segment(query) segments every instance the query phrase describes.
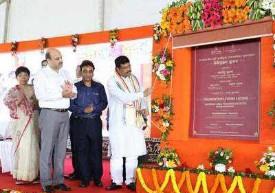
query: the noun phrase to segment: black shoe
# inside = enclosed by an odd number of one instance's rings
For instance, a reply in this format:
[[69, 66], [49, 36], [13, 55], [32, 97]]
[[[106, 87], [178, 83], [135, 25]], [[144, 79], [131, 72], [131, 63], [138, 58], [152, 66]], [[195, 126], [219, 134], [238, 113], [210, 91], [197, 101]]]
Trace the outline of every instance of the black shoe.
[[48, 193], [54, 193], [55, 192], [53, 187], [51, 185], [47, 185], [49, 186], [45, 186], [43, 189], [43, 192]]
[[69, 175], [68, 178], [70, 180], [78, 180], [79, 178], [77, 174], [73, 173]]
[[89, 182], [85, 181], [81, 181], [79, 187], [84, 188], [89, 186]]
[[64, 184], [57, 184], [59, 185], [55, 185], [54, 188], [55, 189], [65, 191], [71, 191], [71, 188]]
[[106, 190], [110, 190], [108, 191], [112, 190], [116, 190], [122, 188], [122, 185], [118, 185], [115, 183], [111, 183], [111, 185], [107, 187], [106, 186]]
[[95, 180], [94, 182], [95, 186], [99, 187], [103, 187], [103, 184], [101, 180]]
[[125, 186], [127, 187], [127, 188], [133, 191], [137, 190], [136, 189], [136, 184], [133, 182]]

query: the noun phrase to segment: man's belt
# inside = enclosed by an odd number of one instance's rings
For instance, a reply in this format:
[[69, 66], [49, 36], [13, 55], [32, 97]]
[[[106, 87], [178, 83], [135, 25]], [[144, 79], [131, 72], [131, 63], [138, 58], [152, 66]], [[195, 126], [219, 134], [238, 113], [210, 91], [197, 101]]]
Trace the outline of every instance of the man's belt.
[[65, 109], [51, 108], [41, 108], [44, 109], [53, 111], [62, 112], [67, 112], [68, 110], [69, 109]]
[[77, 116], [71, 116], [76, 119], [81, 119], [79, 120], [84, 119], [97, 119], [101, 117], [99, 116], [92, 116], [88, 117], [87, 115], [87, 117]]

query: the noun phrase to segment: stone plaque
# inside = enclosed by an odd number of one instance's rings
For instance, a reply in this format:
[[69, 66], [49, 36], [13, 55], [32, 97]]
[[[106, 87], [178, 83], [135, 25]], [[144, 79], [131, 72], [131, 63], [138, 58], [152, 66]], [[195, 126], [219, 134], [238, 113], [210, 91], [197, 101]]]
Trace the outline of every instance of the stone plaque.
[[190, 134], [194, 137], [202, 137], [240, 139], [257, 140], [259, 136], [259, 105], [260, 49], [260, 44], [259, 39], [241, 41], [194, 48], [192, 52], [193, 78], [192, 104], [191, 109], [192, 110]]

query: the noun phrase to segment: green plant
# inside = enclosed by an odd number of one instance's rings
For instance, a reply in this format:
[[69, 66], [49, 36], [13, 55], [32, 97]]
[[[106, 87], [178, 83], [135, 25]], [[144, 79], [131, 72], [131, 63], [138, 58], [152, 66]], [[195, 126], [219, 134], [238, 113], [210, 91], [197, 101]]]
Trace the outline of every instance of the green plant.
[[210, 165], [211, 167], [216, 165], [217, 164], [222, 164], [227, 165], [227, 164], [232, 162], [232, 151], [229, 149], [225, 149], [221, 147], [220, 147], [216, 150], [214, 150], [209, 153], [209, 157]]

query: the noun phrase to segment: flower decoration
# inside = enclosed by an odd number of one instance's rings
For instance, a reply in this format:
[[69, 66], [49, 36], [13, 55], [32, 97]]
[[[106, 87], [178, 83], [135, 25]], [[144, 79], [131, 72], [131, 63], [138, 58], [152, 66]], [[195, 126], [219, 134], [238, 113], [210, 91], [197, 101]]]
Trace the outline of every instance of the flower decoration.
[[168, 53], [169, 52], [164, 52], [163, 54], [159, 54], [153, 57], [152, 62], [153, 60], [153, 72], [155, 73], [159, 80], [164, 81], [167, 83], [171, 80], [171, 76], [174, 66], [174, 62]]
[[226, 24], [232, 24], [241, 23], [247, 20], [248, 20], [249, 16], [250, 10], [249, 6], [247, 6], [247, 0], [223, 0], [223, 8], [222, 12], [223, 18], [223, 23]]
[[169, 8], [174, 7], [179, 7], [186, 3], [187, 2], [191, 2], [194, 0], [177, 0], [173, 1], [170, 1], [168, 5]]
[[230, 176], [234, 176], [235, 172], [236, 172], [234, 168], [231, 166], [227, 169], [227, 172]]
[[194, 31], [196, 31], [203, 28], [203, 22], [201, 17], [202, 13], [203, 7], [202, 1], [198, 0], [196, 1], [192, 4], [191, 5], [189, 8], [188, 15], [191, 21], [192, 29]]
[[111, 48], [112, 47], [115, 45], [119, 38], [119, 30], [117, 29], [113, 29], [115, 30], [111, 30], [109, 33], [109, 40], [111, 44]]
[[275, 19], [275, 4], [274, 0], [271, 4], [271, 14], [274, 21]]
[[73, 34], [75, 35], [72, 35], [71, 39], [71, 43], [73, 47], [73, 51], [76, 52], [77, 45], [79, 44], [79, 35], [77, 34]]
[[174, 148], [170, 148], [166, 147], [162, 149], [161, 150], [159, 154], [156, 159], [157, 162], [159, 166], [165, 167], [168, 168], [174, 168], [180, 166], [181, 163], [180, 162], [179, 157]]
[[197, 168], [197, 169], [204, 170], [205, 168], [203, 164], [199, 164]]
[[199, 164], [196, 169], [196, 170], [200, 171], [204, 171], [205, 169], [204, 165], [203, 164]]
[[221, 26], [222, 24], [222, 8], [221, 4], [219, 0], [203, 0], [203, 10], [202, 17], [205, 27], [212, 27]]
[[169, 9], [168, 8], [164, 8], [161, 12], [162, 15], [160, 24], [161, 28], [162, 34], [164, 37], [167, 37], [170, 32], [168, 31], [170, 31], [169, 27], [170, 25], [170, 21], [168, 19], [168, 13]]
[[226, 165], [227, 165], [232, 162], [232, 151], [228, 149], [225, 149], [221, 147], [217, 148], [219, 149], [210, 152], [209, 155], [210, 166], [214, 168], [216, 172], [225, 172], [226, 170]]
[[273, 0], [262, 0], [261, 5], [262, 9], [264, 10], [266, 15], [271, 15], [274, 20], [275, 18], [275, 1]]
[[167, 37], [170, 33], [173, 35], [177, 35], [185, 33], [191, 30], [196, 31], [205, 27], [212, 27], [212, 28], [226, 24], [236, 24], [244, 22], [248, 20], [248, 19], [257, 20], [261, 19], [266, 16], [271, 16], [275, 20], [275, 0], [174, 0], [169, 3], [167, 7], [162, 10], [162, 15], [160, 24], [163, 36]]
[[191, 23], [188, 16], [188, 12], [189, 8], [192, 4], [193, 3], [189, 2], [185, 4], [183, 4], [179, 7], [171, 7], [168, 11], [167, 20], [168, 18], [169, 24], [169, 31], [174, 35], [183, 34], [184, 32], [191, 31], [192, 28]]
[[156, 123], [157, 128], [160, 130], [162, 134], [161, 135], [162, 140], [166, 140], [171, 129], [172, 123], [171, 121], [173, 114], [172, 100], [170, 96], [165, 95], [160, 99], [153, 99], [151, 105], [152, 116]]
[[40, 44], [41, 53], [43, 54], [45, 49], [48, 45], [48, 40], [45, 38], [43, 36], [40, 40], [39, 46]]
[[260, 171], [264, 172], [265, 175], [269, 177], [275, 177], [275, 152], [272, 147], [268, 147], [267, 152], [264, 153], [261, 159], [257, 162], [256, 163], [257, 167], [261, 170]]
[[263, 8], [263, 3], [262, 5], [263, 0], [259, 1], [260, 0], [248, 0], [247, 5], [250, 9], [251, 8], [249, 16], [249, 18], [253, 20], [257, 20], [261, 19], [265, 16], [266, 12]]
[[17, 50], [18, 46], [18, 42], [14, 41], [15, 42], [11, 42], [11, 51], [12, 55], [16, 55]]
[[160, 23], [159, 25], [158, 23], [154, 25], [153, 28], [154, 33], [153, 34], [153, 38], [155, 41], [159, 41], [161, 38], [162, 29], [160, 25]]

